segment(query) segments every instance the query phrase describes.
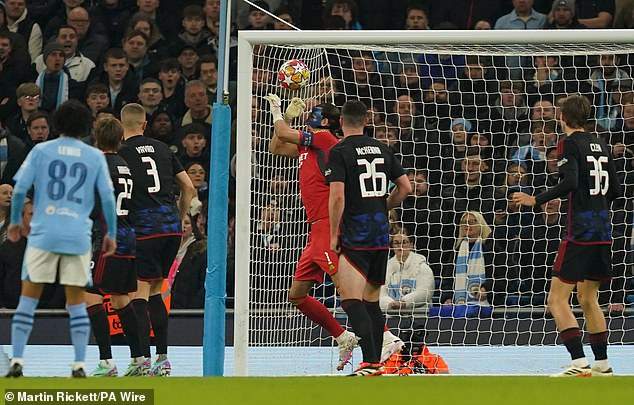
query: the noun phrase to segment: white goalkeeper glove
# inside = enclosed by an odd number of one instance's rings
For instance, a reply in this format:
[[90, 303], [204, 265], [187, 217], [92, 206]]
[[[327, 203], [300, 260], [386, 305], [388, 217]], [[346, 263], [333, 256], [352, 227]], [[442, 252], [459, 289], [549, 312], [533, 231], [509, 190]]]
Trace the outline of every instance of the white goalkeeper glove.
[[269, 105], [270, 111], [273, 117], [273, 122], [277, 122], [278, 120], [282, 120], [284, 119], [281, 112], [281, 100], [276, 94], [270, 93], [263, 98], [268, 101]]
[[286, 110], [284, 116], [285, 121], [290, 122], [294, 119], [302, 115], [306, 108], [304, 101], [299, 98], [294, 97], [291, 101]]

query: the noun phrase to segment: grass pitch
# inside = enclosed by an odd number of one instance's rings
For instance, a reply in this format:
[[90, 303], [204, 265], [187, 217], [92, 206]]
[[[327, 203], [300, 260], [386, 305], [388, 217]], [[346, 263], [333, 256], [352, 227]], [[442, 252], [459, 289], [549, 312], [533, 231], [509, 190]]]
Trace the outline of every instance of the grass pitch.
[[446, 404], [457, 403], [488, 404], [529, 404], [534, 405], [600, 403], [608, 404], [629, 403], [634, 397], [634, 377], [590, 378], [573, 378], [555, 379], [544, 377], [416, 376], [400, 377], [348, 378], [338, 376], [334, 377], [252, 377], [196, 378], [121, 378], [74, 380], [63, 378], [42, 378], [0, 379], [1, 394], [7, 389], [154, 389], [155, 404], [185, 405], [204, 404], [291, 404], [295, 405], [318, 404], [382, 405], [391, 404]]

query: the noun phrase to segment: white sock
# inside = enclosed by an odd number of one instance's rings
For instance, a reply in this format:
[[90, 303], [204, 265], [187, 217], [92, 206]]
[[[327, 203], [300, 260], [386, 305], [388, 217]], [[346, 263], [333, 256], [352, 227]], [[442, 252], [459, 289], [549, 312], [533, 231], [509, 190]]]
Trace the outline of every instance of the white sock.
[[609, 363], [607, 359], [603, 360], [596, 360], [595, 359], [594, 368], [602, 371], [608, 370], [610, 368]]
[[112, 368], [114, 365], [114, 363], [112, 359], [102, 359], [101, 361], [100, 359], [100, 364], [104, 366]]
[[589, 365], [589, 363], [585, 357], [584, 357], [573, 360], [572, 361], [572, 366], [581, 368], [590, 366]]
[[72, 370], [74, 371], [80, 369], [85, 368], [85, 366], [84, 362], [75, 362], [74, 361]]
[[348, 338], [351, 333], [352, 332], [345, 331], [344, 332], [339, 335], [340, 336], [335, 337], [335, 341], [336, 340], [338, 344], [340, 344]]
[[13, 366], [14, 364], [18, 364], [22, 366], [23, 366], [24, 362], [24, 360], [23, 358], [19, 358], [15, 357], [17, 358], [12, 358], [11, 361], [10, 365]]

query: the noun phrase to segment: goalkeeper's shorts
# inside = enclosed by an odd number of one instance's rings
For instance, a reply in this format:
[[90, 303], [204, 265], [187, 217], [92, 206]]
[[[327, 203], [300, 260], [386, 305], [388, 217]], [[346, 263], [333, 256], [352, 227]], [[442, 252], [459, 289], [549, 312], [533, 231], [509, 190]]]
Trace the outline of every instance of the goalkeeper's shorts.
[[324, 273], [334, 275], [338, 269], [338, 256], [330, 250], [330, 231], [329, 222], [326, 218], [311, 224], [311, 228], [308, 242], [299, 260], [295, 274], [294, 279], [300, 281], [314, 281], [320, 284], [324, 279]]

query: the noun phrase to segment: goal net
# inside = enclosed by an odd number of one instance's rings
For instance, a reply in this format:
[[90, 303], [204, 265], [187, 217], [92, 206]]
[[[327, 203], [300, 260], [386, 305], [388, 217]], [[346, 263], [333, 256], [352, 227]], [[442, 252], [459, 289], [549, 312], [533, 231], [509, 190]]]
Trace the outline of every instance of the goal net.
[[[401, 160], [415, 191], [392, 215], [394, 274], [388, 278], [382, 301], [391, 331], [411, 345], [446, 346], [494, 345], [553, 345], [558, 341], [555, 325], [544, 306], [553, 264], [566, 222], [567, 200], [554, 201], [535, 210], [517, 209], [508, 199], [516, 191], [536, 194], [557, 183], [556, 143], [564, 136], [556, 120], [558, 100], [570, 94], [581, 93], [593, 104], [593, 119], [588, 129], [610, 144], [627, 197], [612, 206], [614, 279], [601, 285], [600, 301], [606, 311], [611, 344], [634, 344], [634, 320], [627, 316], [632, 313], [631, 201], [634, 154], [634, 97], [631, 58], [634, 48], [622, 31], [557, 31], [553, 32], [433, 31], [422, 33], [403, 32], [356, 32], [240, 33], [238, 91], [237, 166], [235, 345], [236, 375], [333, 373], [338, 358], [333, 338], [288, 303], [287, 296], [296, 264], [307, 239], [308, 229], [298, 190], [298, 161], [268, 153], [273, 124], [264, 95], [277, 92], [285, 107], [293, 96], [302, 98], [309, 108], [325, 101], [341, 107], [346, 100], [359, 99], [368, 105], [367, 135], [387, 143]], [[301, 59], [310, 68], [310, 83], [298, 91], [285, 90], [279, 83], [276, 69], [289, 59]], [[475, 225], [482, 220], [491, 231], [482, 244], [482, 260], [468, 259], [460, 248], [461, 224]], [[332, 284], [327, 278], [313, 290], [313, 296], [324, 303], [344, 326], [347, 322]], [[304, 129], [304, 116], [291, 124]], [[575, 296], [571, 301], [577, 314], [581, 314]], [[411, 260], [404, 260], [402, 250], [408, 251]], [[414, 254], [422, 255], [414, 266]]]

